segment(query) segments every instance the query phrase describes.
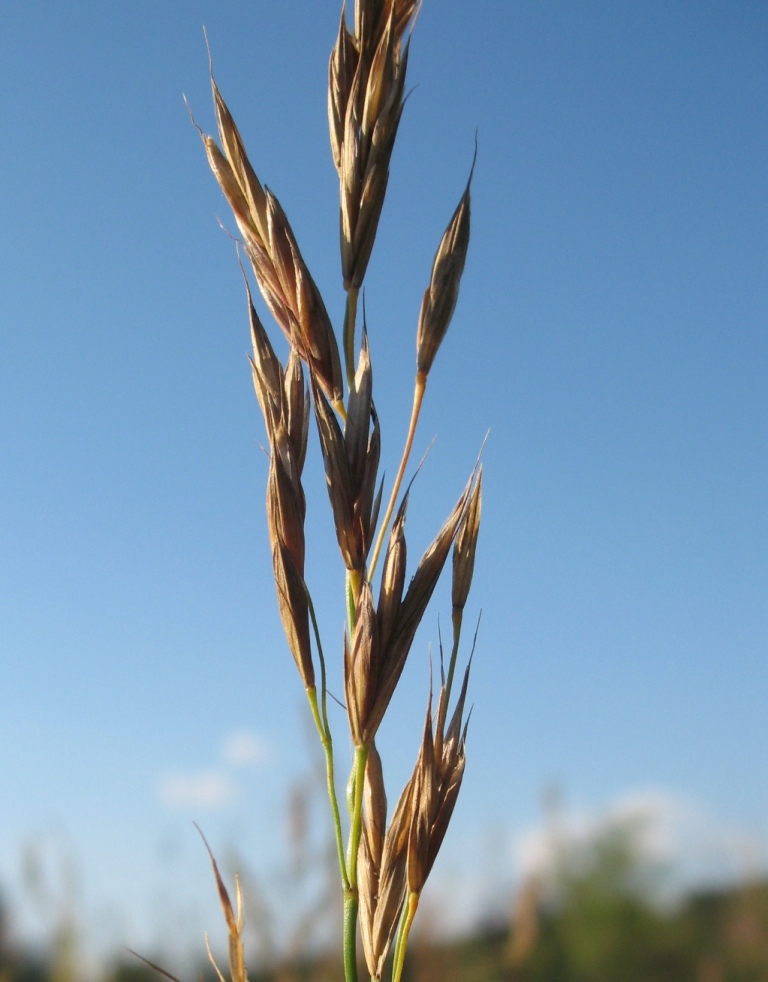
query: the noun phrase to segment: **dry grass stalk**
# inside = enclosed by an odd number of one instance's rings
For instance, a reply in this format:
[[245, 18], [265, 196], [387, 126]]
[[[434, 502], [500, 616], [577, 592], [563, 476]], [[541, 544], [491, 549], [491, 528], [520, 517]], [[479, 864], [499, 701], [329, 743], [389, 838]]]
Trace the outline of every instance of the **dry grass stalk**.
[[[267, 516], [279, 609], [288, 644], [304, 684], [326, 757], [328, 789], [334, 821], [344, 904], [344, 953], [346, 982], [357, 982], [355, 943], [358, 922], [368, 971], [373, 979], [381, 979], [395, 935], [393, 982], [399, 982], [412, 919], [455, 807], [464, 772], [466, 728], [463, 719], [469, 672], [467, 665], [459, 697], [446, 727], [462, 619], [473, 574], [481, 510], [481, 471], [477, 466], [453, 509], [407, 582], [406, 515], [408, 492], [398, 501], [428, 377], [455, 310], [469, 242], [471, 176], [438, 248], [418, 319], [416, 381], [412, 417], [401, 461], [384, 516], [379, 520], [383, 484], [377, 488], [382, 436], [373, 398], [373, 370], [365, 325], [359, 350], [355, 351], [356, 300], [365, 277], [385, 197], [393, 148], [404, 106], [409, 44], [421, 0], [355, 0], [353, 30], [348, 26], [345, 6], [329, 67], [328, 111], [332, 154], [340, 179], [341, 273], [347, 300], [342, 337], [347, 383], [346, 403], [338, 345], [324, 302], [304, 262], [282, 206], [255, 175], [238, 129], [210, 73], [219, 139], [203, 136], [209, 164], [232, 210], [261, 294], [291, 346], [285, 366], [277, 356], [247, 288], [252, 345], [252, 378], [266, 427], [268, 445]], [[336, 537], [347, 576], [347, 619], [343, 664], [346, 709], [354, 752], [348, 792], [349, 830], [346, 851], [335, 785], [333, 741], [326, 706], [326, 667], [305, 575], [305, 496], [302, 481], [311, 412], [316, 419]], [[417, 763], [387, 826], [387, 804], [382, 767], [375, 740], [405, 665], [416, 634], [453, 546], [453, 641], [447, 677], [442, 670], [437, 712], [433, 721], [431, 692]], [[237, 918], [211, 856], [230, 937], [230, 970], [233, 982], [245, 982], [239, 888]], [[373, 576], [385, 538], [388, 542], [377, 592]], [[314, 627], [314, 654], [309, 627]]]

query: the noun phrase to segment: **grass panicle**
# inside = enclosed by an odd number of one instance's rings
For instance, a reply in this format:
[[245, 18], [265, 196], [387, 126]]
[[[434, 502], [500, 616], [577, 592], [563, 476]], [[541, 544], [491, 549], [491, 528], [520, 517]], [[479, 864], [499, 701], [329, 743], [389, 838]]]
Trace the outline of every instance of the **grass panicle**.
[[[360, 344], [355, 343], [358, 299], [370, 260], [385, 199], [394, 146], [405, 104], [409, 48], [421, 0], [355, 0], [350, 25], [344, 4], [328, 70], [328, 116], [332, 156], [339, 178], [341, 278], [346, 297], [340, 347], [323, 299], [303, 259], [293, 230], [278, 199], [258, 178], [231, 113], [210, 71], [218, 140], [200, 131], [211, 170], [232, 210], [241, 244], [264, 302], [289, 344], [287, 361], [281, 362], [257, 311], [245, 271], [252, 380], [265, 425], [269, 463], [266, 485], [266, 512], [278, 606], [289, 649], [299, 670], [325, 757], [327, 784], [339, 861], [343, 915], [343, 959], [346, 982], [357, 982], [357, 932], [371, 979], [383, 980], [393, 944], [392, 981], [401, 979], [411, 925], [456, 804], [464, 773], [469, 663], [447, 725], [463, 615], [473, 575], [481, 514], [482, 468], [476, 464], [455, 506], [407, 579], [406, 512], [411, 488], [400, 494], [416, 432], [428, 376], [455, 312], [469, 241], [472, 168], [464, 192], [441, 239], [416, 324], [417, 359], [413, 406], [403, 453], [381, 517], [384, 483], [378, 476], [383, 438], [374, 398], [373, 369], [364, 312]], [[342, 605], [347, 613], [341, 667], [352, 752], [344, 821], [335, 779], [335, 751], [327, 709], [327, 666], [306, 575], [305, 466], [311, 415], [315, 416], [331, 515], [347, 581]], [[446, 677], [443, 662], [434, 718], [432, 684], [417, 762], [388, 822], [383, 766], [375, 744], [415, 639], [452, 549], [452, 646]], [[214, 875], [228, 931], [230, 982], [246, 982], [241, 891], [237, 880], [235, 910], [209, 848]], [[378, 586], [374, 574], [386, 541]]]

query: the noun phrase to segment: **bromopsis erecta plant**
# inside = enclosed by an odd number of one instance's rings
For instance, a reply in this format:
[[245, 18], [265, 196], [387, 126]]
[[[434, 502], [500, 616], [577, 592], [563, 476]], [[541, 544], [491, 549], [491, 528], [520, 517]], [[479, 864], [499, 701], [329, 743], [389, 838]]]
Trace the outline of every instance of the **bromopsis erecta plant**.
[[[346, 301], [341, 350], [321, 294], [310, 274], [281, 204], [256, 176], [232, 117], [211, 75], [219, 140], [203, 134], [208, 161], [234, 215], [242, 245], [263, 298], [291, 346], [286, 365], [280, 362], [248, 292], [254, 384], [268, 436], [267, 516], [279, 612], [325, 754], [343, 902], [343, 954], [346, 982], [357, 982], [357, 928], [370, 978], [382, 980], [393, 943], [392, 981], [400, 981], [409, 934], [422, 891], [446, 832], [461, 785], [465, 762], [467, 666], [456, 698], [451, 701], [464, 609], [472, 579], [481, 510], [481, 467], [477, 465], [453, 510], [407, 582], [405, 529], [408, 492], [400, 494], [429, 374], [456, 305], [469, 241], [471, 176], [438, 247], [418, 318], [416, 371], [412, 415], [398, 472], [382, 509], [384, 482], [379, 480], [380, 424], [373, 398], [372, 369], [365, 323], [357, 344], [357, 307], [385, 198], [391, 157], [403, 109], [410, 40], [420, 0], [355, 0], [353, 30], [343, 6], [338, 37], [330, 56], [328, 102], [331, 148], [340, 183], [341, 272]], [[334, 525], [346, 576], [346, 627], [343, 656], [344, 693], [353, 753], [346, 798], [347, 817], [343, 820], [335, 779], [336, 758], [326, 705], [326, 664], [305, 573], [305, 497], [302, 480], [311, 415], [317, 425]], [[434, 712], [431, 692], [415, 767], [390, 817], [376, 736], [402, 672], [416, 632], [452, 549], [452, 644], [446, 672], [441, 659], [441, 683]], [[233, 982], [246, 982], [239, 884], [236, 914], [214, 862], [214, 871], [230, 934], [230, 971]], [[373, 580], [383, 550], [378, 587]]]

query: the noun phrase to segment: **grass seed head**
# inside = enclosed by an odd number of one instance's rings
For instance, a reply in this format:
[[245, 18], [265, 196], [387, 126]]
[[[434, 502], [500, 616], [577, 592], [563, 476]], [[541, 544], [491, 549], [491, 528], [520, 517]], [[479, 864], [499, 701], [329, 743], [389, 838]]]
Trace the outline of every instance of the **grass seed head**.
[[314, 671], [311, 654], [308, 601], [304, 581], [304, 565], [305, 551], [304, 520], [306, 507], [299, 469], [284, 423], [281, 419], [273, 432], [267, 487], [267, 515], [278, 601], [279, 611], [290, 649], [306, 687], [314, 687]]
[[388, 952], [395, 934], [405, 899], [406, 887], [406, 870], [411, 797], [412, 789], [410, 780], [400, 797], [384, 839], [380, 865], [377, 874], [377, 892], [368, 905], [368, 911], [372, 910], [372, 918], [368, 915], [365, 926], [361, 915], [361, 931], [366, 962], [369, 973], [373, 979], [378, 980], [382, 977]]
[[422, 871], [424, 881], [429, 876], [443, 841], [456, 804], [464, 772], [465, 758], [462, 749], [462, 753], [457, 761], [456, 765], [440, 783], [438, 791], [438, 807], [435, 815], [430, 833], [426, 858]]
[[332, 403], [339, 404], [343, 397], [343, 386], [338, 346], [332, 326], [320, 293], [303, 260], [288, 220], [277, 198], [267, 189], [267, 207], [269, 238], [268, 251], [282, 288], [291, 317], [290, 342], [297, 348]]
[[[394, 617], [391, 613], [392, 599], [387, 595], [387, 606], [382, 612], [382, 621], [386, 624], [389, 634], [386, 647], [382, 649], [380, 674], [376, 702], [372, 714], [372, 726], [378, 728], [402, 673], [416, 632], [440, 576], [466, 507], [472, 482], [472, 477], [452, 512], [423, 556]], [[393, 567], [393, 584], [397, 584], [400, 572]], [[398, 563], [405, 563], [404, 540], [403, 551]], [[404, 506], [400, 507], [404, 518]], [[399, 526], [396, 520], [393, 530]]]
[[[237, 913], [233, 908], [228, 892], [221, 876], [215, 859], [206, 839], [198, 827], [199, 831], [209, 855], [211, 862], [220, 902], [228, 929], [230, 978], [232, 982], [247, 982], [247, 974], [245, 964], [243, 936], [244, 919], [242, 895], [239, 877], [235, 876]], [[211, 953], [209, 944], [207, 945], [210, 960], [220, 980], [223, 976]]]
[[466, 668], [459, 697], [450, 722], [442, 740], [441, 751], [438, 758], [438, 765], [442, 781], [448, 780], [449, 775], [456, 770], [463, 761], [465, 749], [466, 734], [468, 723], [464, 723], [463, 718], [471, 665], [471, 661]]
[[297, 569], [288, 549], [278, 542], [273, 549], [273, 569], [277, 591], [279, 611], [289, 646], [306, 689], [314, 688], [315, 683], [314, 667], [312, 662], [309, 625], [309, 614], [306, 591], [303, 576]]
[[406, 572], [407, 549], [404, 531], [407, 501], [406, 495], [391, 528], [387, 550], [382, 571], [377, 612], [381, 645], [386, 651], [396, 623], [401, 604]]
[[335, 414], [321, 391], [315, 390], [315, 410], [326, 475], [327, 487], [331, 503], [338, 542], [347, 569], [362, 575], [376, 525], [380, 496], [376, 497], [376, 483], [380, 454], [380, 433], [378, 421], [372, 402], [372, 379], [367, 340], [365, 334], [357, 371], [350, 393], [345, 428], [343, 435]]
[[344, 123], [353, 81], [359, 60], [358, 52], [352, 35], [347, 27], [346, 18], [346, 4], [343, 4], [337, 41], [330, 58], [329, 67], [328, 107], [329, 125], [333, 158], [337, 171], [341, 172], [341, 155], [344, 133]]
[[345, 690], [348, 715], [352, 740], [356, 747], [368, 746], [374, 739], [379, 720], [373, 720], [373, 711], [377, 694], [380, 665], [380, 649], [377, 622], [370, 585], [366, 580], [362, 585], [356, 607], [356, 616], [353, 637], [345, 646]]
[[430, 284], [424, 294], [417, 332], [417, 370], [425, 376], [429, 373], [440, 345], [445, 337], [458, 299], [460, 283], [465, 264], [470, 234], [470, 188], [475, 161], [462, 197], [443, 236], [433, 263]]
[[368, 139], [362, 128], [362, 115], [351, 98], [346, 119], [344, 152], [342, 156], [342, 271], [345, 288], [359, 288], [362, 284], [370, 258], [385, 198], [388, 181], [390, 161], [404, 105], [404, 92], [407, 52], [407, 47], [399, 63], [393, 85], [377, 119], [368, 121]]
[[218, 88], [212, 78], [214, 103], [222, 151], [210, 135], [203, 137], [210, 166], [233, 211], [260, 288], [269, 307], [291, 343], [307, 361], [331, 401], [337, 405], [343, 398], [341, 368], [337, 343], [322, 298], [302, 258], [288, 220], [276, 197], [261, 185], [248, 159], [239, 132]]
[[394, 25], [394, 13], [392, 12], [380, 37], [371, 62], [365, 89], [361, 126], [364, 139], [369, 143], [377, 121], [397, 81], [398, 55], [395, 38]]
[[467, 600], [472, 580], [481, 515], [482, 497], [482, 468], [478, 468], [478, 475], [469, 498], [466, 511], [463, 517], [455, 540], [453, 552], [452, 604], [454, 611], [463, 610]]
[[347, 456], [346, 444], [335, 414], [321, 391], [315, 386], [313, 393], [315, 412], [325, 470], [327, 489], [332, 509], [337, 540], [347, 570], [360, 570], [363, 559], [354, 524], [354, 489]]
[[279, 541], [288, 548], [297, 568], [303, 576], [305, 551], [304, 523], [306, 504], [297, 464], [282, 421], [276, 430], [272, 441], [270, 463], [267, 482], [267, 507], [268, 525], [272, 547]]
[[309, 393], [305, 384], [302, 363], [300, 356], [295, 348], [291, 348], [289, 359], [284, 374], [284, 387], [288, 437], [299, 474], [302, 472], [306, 454], [310, 417], [310, 406]]
[[428, 706], [421, 747], [413, 776], [413, 787], [408, 842], [407, 875], [408, 890], [412, 893], [420, 894], [428, 873], [427, 865], [433, 824], [439, 807], [438, 788], [438, 774], [435, 761], [430, 698]]
[[376, 948], [373, 931], [378, 892], [380, 858], [376, 860], [371, 853], [371, 846], [367, 836], [362, 834], [359, 845], [357, 863], [359, 906], [359, 924], [361, 940], [365, 959], [372, 977], [376, 971], [377, 959]]
[[[210, 166], [231, 207], [262, 296], [291, 345], [285, 368], [277, 357], [248, 292], [253, 351], [251, 362], [254, 386], [265, 421], [271, 455], [267, 485], [267, 515], [279, 611], [290, 649], [307, 689], [316, 687], [309, 628], [310, 602], [304, 578], [306, 504], [301, 479], [306, 454], [310, 410], [314, 406], [337, 539], [356, 597], [344, 643], [344, 685], [351, 736], [356, 750], [353, 822], [348, 853], [345, 858], [334, 793], [330, 793], [336, 816], [343, 886], [359, 890], [361, 936], [370, 977], [380, 981], [408, 892], [416, 903], [442, 842], [458, 795], [464, 771], [466, 726], [463, 722], [469, 667], [448, 729], [444, 725], [455, 661], [440, 691], [436, 733], [432, 723], [431, 692], [418, 760], [387, 828], [387, 799], [375, 738], [452, 545], [454, 614], [464, 608], [472, 578], [481, 507], [481, 473], [474, 472], [455, 507], [422, 558], [406, 589], [405, 496], [392, 524], [376, 607], [365, 567], [378, 519], [382, 487], [376, 492], [381, 436], [373, 400], [371, 363], [366, 326], [346, 409], [338, 346], [323, 299], [307, 268], [281, 203], [258, 178], [249, 161], [239, 130], [210, 72], [219, 141], [202, 134]], [[421, 0], [354, 0], [354, 32], [348, 28], [345, 5], [329, 66], [328, 111], [331, 147], [340, 182], [342, 276], [349, 297], [344, 331], [346, 364], [352, 366], [357, 295], [365, 277], [387, 189], [390, 161], [404, 105], [410, 38]], [[420, 314], [417, 338], [417, 394], [421, 392], [455, 308], [469, 243], [471, 171], [467, 186], [439, 246]], [[211, 859], [230, 937], [231, 982], [246, 982], [242, 943], [242, 902], [237, 882], [237, 917], [212, 855]], [[331, 744], [325, 708], [325, 665], [320, 652], [323, 681], [323, 718], [319, 716], [316, 692], [309, 695], [323, 743]], [[359, 750], [366, 752], [361, 827], [353, 825], [360, 813]], [[393, 498], [398, 494], [413, 435], [410, 431]], [[309, 389], [305, 383], [303, 362], [309, 367]]]
[[376, 746], [372, 743], [367, 757], [364, 781], [364, 802], [363, 825], [358, 855], [358, 887], [360, 899], [360, 921], [361, 937], [367, 963], [375, 966], [378, 958], [377, 940], [374, 935], [374, 922], [379, 893], [379, 880], [386, 827], [386, 816], [387, 804], [381, 762]]
[[269, 440], [272, 440], [275, 428], [282, 415], [283, 370], [254, 306], [247, 280], [246, 285], [253, 352], [250, 360], [255, 391], [262, 411]]
[[204, 136], [204, 143], [210, 167], [235, 216], [239, 226], [251, 226], [251, 221], [249, 205], [240, 187], [230, 164], [212, 137]]
[[235, 176], [242, 194], [248, 205], [249, 218], [260, 237], [264, 239], [266, 235], [266, 200], [265, 193], [248, 159], [242, 139], [232, 116], [222, 97], [211, 72], [211, 81], [217, 127], [224, 152]]
[[[410, 893], [419, 894], [431, 871], [444, 838], [455, 807], [464, 773], [466, 725], [462, 732], [462, 716], [465, 703], [469, 673], [469, 665], [465, 673], [461, 693], [450, 724], [446, 733], [433, 734], [430, 696], [420, 751], [411, 781], [412, 790], [408, 844], [407, 882]], [[440, 695], [441, 703], [447, 696], [442, 685]]]
[[351, 479], [354, 485], [360, 486], [364, 477], [369, 440], [369, 430], [371, 421], [372, 399], [372, 374], [367, 332], [364, 332], [357, 368], [349, 396], [344, 434], [344, 438]]
[[355, 7], [355, 33], [349, 34], [343, 10], [339, 34], [331, 56], [329, 74], [329, 117], [332, 150], [340, 181], [342, 271], [345, 289], [359, 289], [364, 279], [385, 197], [391, 156], [404, 103], [408, 45], [403, 45], [404, 34], [418, 6], [410, 0], [405, 4], [384, 0], [357, 0]]
[[364, 784], [364, 825], [363, 830], [369, 844], [371, 855], [377, 866], [380, 865], [386, 828], [387, 803], [381, 759], [374, 742], [372, 742], [367, 756]]

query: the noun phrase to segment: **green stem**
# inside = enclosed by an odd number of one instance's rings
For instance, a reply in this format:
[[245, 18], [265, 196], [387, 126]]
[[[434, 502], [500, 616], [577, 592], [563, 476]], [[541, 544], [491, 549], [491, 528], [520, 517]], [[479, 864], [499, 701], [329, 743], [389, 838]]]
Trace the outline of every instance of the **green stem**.
[[[343, 890], [347, 891], [349, 887], [344, 854], [343, 835], [335, 786], [332, 738], [321, 717], [318, 707], [316, 688], [306, 689], [314, 721], [318, 731], [325, 755], [326, 763], [327, 790], [331, 808]], [[325, 707], [323, 707], [323, 715], [325, 715]]]
[[347, 885], [344, 900], [343, 945], [345, 974], [346, 982], [357, 982], [356, 942], [357, 938], [357, 921], [359, 902], [359, 895], [357, 881], [357, 859], [362, 829], [362, 808], [365, 770], [369, 749], [366, 745], [355, 748], [353, 763], [348, 786], [348, 802], [350, 810], [350, 829], [347, 852]]
[[356, 940], [358, 904], [357, 892], [354, 896], [348, 890], [345, 894], [343, 913], [343, 957], [345, 982], [357, 982], [358, 978], [357, 971], [357, 963]]
[[364, 745], [355, 748], [353, 763], [349, 784], [349, 795], [351, 807], [350, 817], [351, 821], [347, 855], [347, 872], [350, 885], [356, 889], [357, 879], [357, 860], [359, 844], [362, 830], [362, 808], [365, 771], [369, 750], [368, 746]]
[[393, 958], [392, 982], [400, 982], [403, 969], [407, 944], [410, 931], [419, 903], [419, 894], [412, 892], [408, 894], [407, 904], [401, 920]]
[[359, 289], [351, 286], [347, 294], [343, 332], [343, 344], [348, 387], [352, 389], [355, 375], [354, 352], [356, 315]]
[[315, 687], [307, 690], [311, 711], [318, 731], [325, 755], [326, 761], [327, 791], [331, 808], [343, 890], [349, 887], [344, 856], [343, 835], [335, 781], [332, 736], [327, 713], [327, 686], [326, 665], [313, 602], [305, 583], [305, 590], [319, 657], [321, 682], [321, 704], [319, 712]]

